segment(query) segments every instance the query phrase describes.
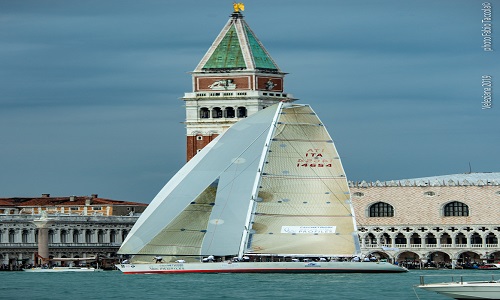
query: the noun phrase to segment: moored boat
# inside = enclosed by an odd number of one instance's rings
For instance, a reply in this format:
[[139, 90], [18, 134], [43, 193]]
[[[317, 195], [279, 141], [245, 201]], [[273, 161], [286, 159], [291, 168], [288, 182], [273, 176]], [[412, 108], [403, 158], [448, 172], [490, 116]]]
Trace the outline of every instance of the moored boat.
[[487, 280], [466, 281], [463, 276], [453, 276], [452, 280], [448, 282], [434, 283], [425, 283], [424, 277], [429, 277], [427, 276], [421, 276], [420, 283], [417, 287], [428, 291], [432, 291], [455, 299], [486, 299], [490, 300], [495, 299], [500, 299], [500, 280], [493, 275], [492, 274], [491, 279]]
[[489, 263], [479, 266], [479, 269], [482, 270], [500, 270], [500, 263]]
[[101, 269], [97, 269], [93, 267], [64, 267], [54, 266], [56, 267], [47, 268], [41, 267], [37, 267], [25, 269], [22, 271], [29, 272], [41, 272], [45, 273], [50, 272], [91, 272], [102, 271]]

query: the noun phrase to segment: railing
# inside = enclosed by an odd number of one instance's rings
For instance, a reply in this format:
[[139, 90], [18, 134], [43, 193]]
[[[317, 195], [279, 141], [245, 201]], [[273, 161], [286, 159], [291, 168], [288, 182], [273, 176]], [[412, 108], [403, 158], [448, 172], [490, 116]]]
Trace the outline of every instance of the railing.
[[54, 247], [54, 248], [61, 247], [119, 247], [120, 245], [121, 244], [113, 243], [49, 243], [49, 248]]
[[[76, 247], [120, 247], [121, 244], [117, 243], [49, 243], [49, 248]], [[38, 247], [38, 243], [0, 243], [0, 248], [36, 248]]]
[[[435, 244], [409, 244], [411, 245], [403, 244], [395, 244], [394, 247], [399, 249], [418, 248], [477, 248], [489, 249], [494, 248], [500, 248], [500, 244], [472, 244], [468, 246], [467, 244], [439, 244], [441, 245]], [[361, 246], [361, 248], [377, 248], [388, 247], [392, 248], [392, 245], [384, 244], [366, 244]]]

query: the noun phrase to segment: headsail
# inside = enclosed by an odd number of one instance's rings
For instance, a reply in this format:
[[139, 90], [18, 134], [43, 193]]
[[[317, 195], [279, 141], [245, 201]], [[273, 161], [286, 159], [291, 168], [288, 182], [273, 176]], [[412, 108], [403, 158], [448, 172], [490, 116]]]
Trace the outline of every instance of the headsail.
[[[266, 139], [279, 105], [274, 105], [263, 110], [234, 125], [224, 134], [218, 137], [191, 160], [170, 180], [154, 199], [138, 220], [123, 243], [119, 251], [120, 254], [165, 255], [237, 255], [240, 246], [246, 219], [248, 204], [251, 198], [255, 178]], [[193, 218], [189, 211], [195, 211], [199, 218], [193, 223], [185, 221]], [[207, 201], [211, 197], [207, 205]]]

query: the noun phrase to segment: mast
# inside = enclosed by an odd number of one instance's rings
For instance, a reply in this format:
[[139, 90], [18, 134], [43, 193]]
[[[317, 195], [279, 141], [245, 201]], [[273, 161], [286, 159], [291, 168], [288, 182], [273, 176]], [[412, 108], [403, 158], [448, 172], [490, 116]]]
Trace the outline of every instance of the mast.
[[280, 102], [277, 109], [271, 124], [271, 128], [268, 133], [265, 144], [260, 159], [257, 172], [252, 191], [252, 196], [249, 205], [245, 223], [246, 224], [243, 231], [242, 238], [238, 254], [238, 257], [241, 259], [245, 250], [246, 246], [248, 242], [250, 230], [252, 219], [252, 215], [255, 209], [256, 203], [258, 196], [258, 188], [260, 184], [262, 171], [267, 157], [271, 139], [274, 134], [279, 116], [282, 110], [283, 102]]

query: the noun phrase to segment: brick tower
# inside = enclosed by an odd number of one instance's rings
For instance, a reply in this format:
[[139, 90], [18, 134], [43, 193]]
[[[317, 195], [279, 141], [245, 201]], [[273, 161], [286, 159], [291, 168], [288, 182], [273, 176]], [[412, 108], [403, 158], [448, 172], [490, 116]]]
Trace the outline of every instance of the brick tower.
[[239, 120], [280, 101], [293, 101], [293, 96], [284, 92], [284, 81], [285, 73], [282, 72], [245, 21], [241, 12], [243, 8], [242, 4], [234, 3], [234, 11], [226, 24], [198, 65], [192, 73], [192, 92], [186, 92], [183, 98], [186, 107], [187, 157], [188, 161], [205, 146]]

